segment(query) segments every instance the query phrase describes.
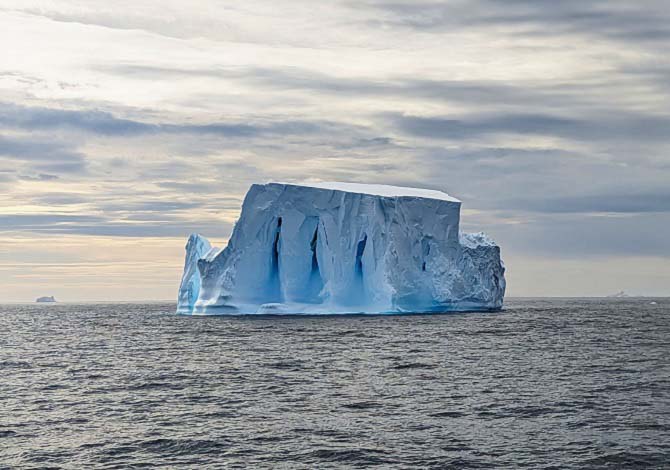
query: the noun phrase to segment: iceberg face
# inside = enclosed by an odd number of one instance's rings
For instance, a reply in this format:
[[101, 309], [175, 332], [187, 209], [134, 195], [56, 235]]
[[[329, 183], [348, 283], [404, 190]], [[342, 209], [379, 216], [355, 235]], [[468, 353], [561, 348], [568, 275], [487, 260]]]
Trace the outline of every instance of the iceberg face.
[[244, 200], [240, 217], [235, 226], [227, 247], [217, 252], [201, 235], [192, 235], [187, 243], [185, 268], [179, 293], [178, 312], [187, 314], [320, 313], [382, 313], [496, 310], [502, 307], [505, 288], [504, 269], [498, 246], [483, 234], [459, 234], [460, 201], [439, 191], [347, 183], [319, 183], [304, 185], [269, 183], [252, 185]]
[[200, 291], [201, 279], [200, 275], [198, 271], [197, 262], [206, 256], [211, 249], [211, 246], [208, 240], [198, 234], [192, 234], [189, 238], [186, 247], [186, 257], [183, 275], [179, 290], [178, 299], [178, 303], [179, 309], [192, 309], [196, 302]]

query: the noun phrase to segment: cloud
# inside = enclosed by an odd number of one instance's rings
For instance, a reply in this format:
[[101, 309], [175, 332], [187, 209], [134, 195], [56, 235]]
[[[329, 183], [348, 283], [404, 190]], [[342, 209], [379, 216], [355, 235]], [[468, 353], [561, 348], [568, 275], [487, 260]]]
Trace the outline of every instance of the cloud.
[[327, 121], [311, 122], [299, 120], [288, 120], [252, 123], [226, 122], [219, 122], [199, 124], [155, 123], [119, 118], [108, 112], [95, 110], [70, 110], [40, 107], [29, 107], [0, 102], [0, 125], [23, 130], [41, 130], [72, 129], [107, 136], [129, 137], [150, 134], [208, 134], [234, 138], [247, 138], [264, 135], [303, 135], [324, 132], [336, 125]]
[[102, 203], [97, 207], [106, 212], [157, 212], [162, 214], [173, 211], [178, 211], [195, 208], [200, 206], [203, 204], [198, 201], [157, 201], [135, 201], [119, 203], [117, 202]]
[[555, 133], [563, 133], [578, 130], [582, 123], [576, 120], [547, 115], [535, 114], [512, 114], [508, 115], [482, 115], [451, 117], [423, 117], [403, 115], [390, 116], [393, 122], [401, 131], [421, 137], [438, 138], [464, 139], [498, 133], [507, 133], [538, 134], [547, 135]]
[[51, 173], [64, 174], [86, 173], [87, 169], [87, 161], [85, 155], [75, 150], [71, 145], [54, 140], [43, 140], [37, 137], [7, 137], [0, 135], [0, 159], [17, 160], [28, 164], [27, 168], [39, 174], [26, 177], [44, 181], [56, 179], [57, 175]]
[[0, 103], [0, 125], [16, 128], [32, 130], [44, 130], [62, 128], [70, 128], [99, 133], [105, 135], [134, 135], [157, 131], [157, 126], [126, 119], [117, 118], [106, 112], [92, 110], [78, 111], [37, 107], [28, 107], [6, 103]]
[[80, 163], [85, 160], [82, 155], [73, 151], [65, 143], [44, 141], [28, 138], [16, 138], [0, 136], [0, 154], [8, 158], [29, 161], [49, 161], [60, 160], [66, 162], [73, 162]]
[[31, 229], [43, 229], [74, 225], [78, 223], [100, 222], [105, 219], [97, 216], [65, 214], [14, 214], [12, 215], [0, 215], [0, 225], [4, 231]]
[[459, 103], [488, 107], [501, 105], [513, 107], [535, 106], [560, 107], [592, 104], [592, 100], [583, 89], [597, 89], [602, 83], [585, 83], [578, 87], [573, 83], [548, 83], [544, 81], [466, 80], [446, 79], [436, 80], [416, 78], [397, 78], [371, 79], [336, 76], [300, 67], [196, 68], [181, 68], [173, 66], [152, 66], [133, 64], [115, 64], [97, 68], [104, 73], [146, 80], [196, 78], [206, 78], [231, 81], [247, 86], [251, 85], [263, 89], [303, 92], [312, 92], [350, 98], [373, 97], [391, 97], [418, 100]]
[[34, 204], [51, 206], [52, 205], [71, 205], [82, 204], [90, 202], [91, 198], [81, 194], [61, 192], [44, 192], [34, 196], [31, 200]]
[[39, 233], [102, 236], [129, 237], [177, 237], [186, 239], [192, 233], [216, 234], [218, 236], [227, 236], [233, 227], [229, 224], [218, 220], [212, 221], [201, 220], [197, 222], [182, 221], [178, 222], [158, 220], [144, 220], [148, 223], [127, 223], [109, 222], [102, 224], [88, 224], [79, 222], [75, 224], [61, 224], [57, 226], [46, 226], [34, 227], [23, 229]]
[[30, 175], [21, 175], [20, 178], [21, 179], [29, 181], [53, 181], [58, 179], [60, 178], [56, 175], [43, 173], [38, 174], [34, 176]]
[[483, 136], [508, 133], [513, 134], [551, 136], [580, 141], [604, 141], [609, 142], [621, 140], [630, 141], [631, 138], [670, 143], [670, 115], [641, 114], [633, 112], [623, 112], [618, 115], [595, 114], [581, 118], [570, 117], [548, 114], [521, 114], [511, 113], [489, 114], [472, 114], [451, 116], [429, 117], [406, 115], [389, 115], [391, 122], [401, 131], [414, 136], [436, 139], [450, 139], [465, 140]]
[[538, 214], [519, 223], [511, 224], [504, 223], [504, 216], [499, 219], [501, 223], [489, 222], [486, 230], [502, 246], [502, 256], [519, 254], [567, 259], [637, 256], [656, 257], [667, 257], [670, 252], [670, 240], [666, 235], [670, 220], [670, 215], [667, 211], [660, 214], [631, 214], [625, 217], [598, 217], [582, 214], [544, 215]]
[[[506, 27], [510, 34], [533, 36], [541, 35], [548, 36], [578, 34], [621, 41], [662, 42], [670, 36], [666, 3], [662, 0], [641, 0], [634, 5], [624, 0], [609, 0], [605, 2], [585, 2], [576, 0], [548, 1], [511, 0], [503, 3], [492, 0], [443, 0], [425, 1], [389, 0], [356, 1], [333, 2], [323, 9], [328, 14], [321, 16], [305, 15], [303, 4], [290, 2], [284, 6], [284, 15], [269, 12], [263, 2], [248, 2], [243, 10], [229, 5], [220, 6], [210, 2], [197, 2], [188, 13], [173, 5], [132, 4], [133, 8], [111, 8], [98, 5], [94, 7], [83, 4], [65, 9], [21, 6], [18, 10], [29, 14], [48, 18], [54, 21], [98, 26], [119, 30], [140, 30], [176, 39], [195, 39], [204, 38], [215, 41], [262, 43], [274, 43], [301, 45], [300, 41], [309, 38], [319, 45], [325, 37], [331, 39], [330, 28], [344, 27], [342, 23], [347, 19], [351, 25], [363, 24], [347, 31], [365, 31], [382, 25], [386, 27], [407, 28], [418, 31], [438, 33], [447, 31]], [[274, 25], [272, 37], [267, 36], [268, 25]]]
[[[91, 25], [120, 30], [141, 30], [171, 38], [184, 39], [199, 38], [207, 36], [213, 39], [230, 39], [230, 34], [220, 28], [220, 21], [207, 16], [198, 15], [179, 21], [178, 13], [168, 5], [163, 5], [159, 8], [155, 6], [133, 4], [134, 8], [129, 5], [125, 8], [107, 9], [101, 5], [89, 9], [84, 7], [62, 11], [57, 9], [37, 8], [28, 8], [24, 7], [16, 10], [33, 15], [48, 18], [54, 21], [66, 23], [76, 23], [86, 25]], [[172, 15], [168, 11], [173, 11]]]
[[549, 197], [542, 199], [537, 198], [518, 200], [511, 202], [516, 207], [543, 213], [606, 213], [637, 214], [661, 212], [670, 213], [670, 192], [666, 189], [661, 189], [655, 192], [649, 191], [642, 193], [638, 192], [609, 194], [598, 194], [562, 197]]
[[4, 171], [0, 171], [0, 185], [3, 185], [14, 181], [15, 177], [13, 173], [5, 172]]
[[5, 234], [27, 232], [46, 234], [92, 235], [102, 236], [143, 237], [185, 237], [194, 232], [214, 234], [220, 236], [227, 235], [230, 231], [231, 225], [225, 221], [203, 217], [196, 221], [191, 221], [178, 218], [168, 213], [162, 213], [132, 214], [120, 220], [111, 214], [99, 215], [65, 214], [46, 213], [42, 214], [30, 214], [0, 215], [0, 232]]
[[539, 35], [551, 36], [573, 34], [601, 37], [623, 41], [656, 42], [666, 41], [670, 36], [669, 17], [665, 3], [661, 0], [643, 0], [634, 6], [627, 2], [619, 0], [611, 0], [607, 2], [585, 2], [574, 0], [557, 2], [549, 0], [532, 1], [514, 0], [502, 3], [491, 0], [459, 1], [394, 1], [387, 2], [371, 2], [369, 6], [384, 13], [383, 19], [375, 21], [383, 24], [431, 32], [441, 32], [457, 28], [508, 27], [511, 34], [534, 36]]

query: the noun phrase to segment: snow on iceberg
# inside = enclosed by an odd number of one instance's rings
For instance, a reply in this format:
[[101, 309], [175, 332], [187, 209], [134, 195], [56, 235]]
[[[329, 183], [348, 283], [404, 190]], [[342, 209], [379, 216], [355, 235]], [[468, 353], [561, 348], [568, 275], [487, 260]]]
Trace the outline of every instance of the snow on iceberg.
[[498, 246], [484, 234], [463, 234], [459, 233], [460, 201], [442, 192], [422, 189], [348, 183], [311, 183], [303, 184], [269, 183], [252, 185], [244, 200], [241, 213], [226, 248], [216, 251], [201, 235], [191, 235], [186, 247], [186, 260], [178, 300], [178, 312], [188, 314], [234, 314], [301, 313], [305, 314], [435, 312], [485, 310], [499, 310], [502, 306], [505, 289], [504, 268]]

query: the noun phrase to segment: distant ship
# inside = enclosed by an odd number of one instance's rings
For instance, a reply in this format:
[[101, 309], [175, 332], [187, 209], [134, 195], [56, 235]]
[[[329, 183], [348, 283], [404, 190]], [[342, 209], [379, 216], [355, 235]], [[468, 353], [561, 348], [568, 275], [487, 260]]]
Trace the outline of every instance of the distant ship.
[[39, 303], [53, 303], [57, 302], [54, 296], [44, 296], [36, 299], [36, 302]]
[[619, 291], [619, 292], [606, 296], [609, 298], [626, 298], [630, 296], [623, 291]]

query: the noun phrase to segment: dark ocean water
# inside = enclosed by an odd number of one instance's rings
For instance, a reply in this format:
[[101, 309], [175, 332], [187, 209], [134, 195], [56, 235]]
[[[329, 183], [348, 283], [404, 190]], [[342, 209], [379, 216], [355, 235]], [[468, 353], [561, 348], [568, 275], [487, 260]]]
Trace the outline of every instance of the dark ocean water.
[[0, 468], [364, 468], [520, 468], [547, 469], [620, 468], [670, 468], [670, 299], [511, 299], [502, 313], [488, 313], [377, 317], [176, 317], [173, 304], [0, 305]]

